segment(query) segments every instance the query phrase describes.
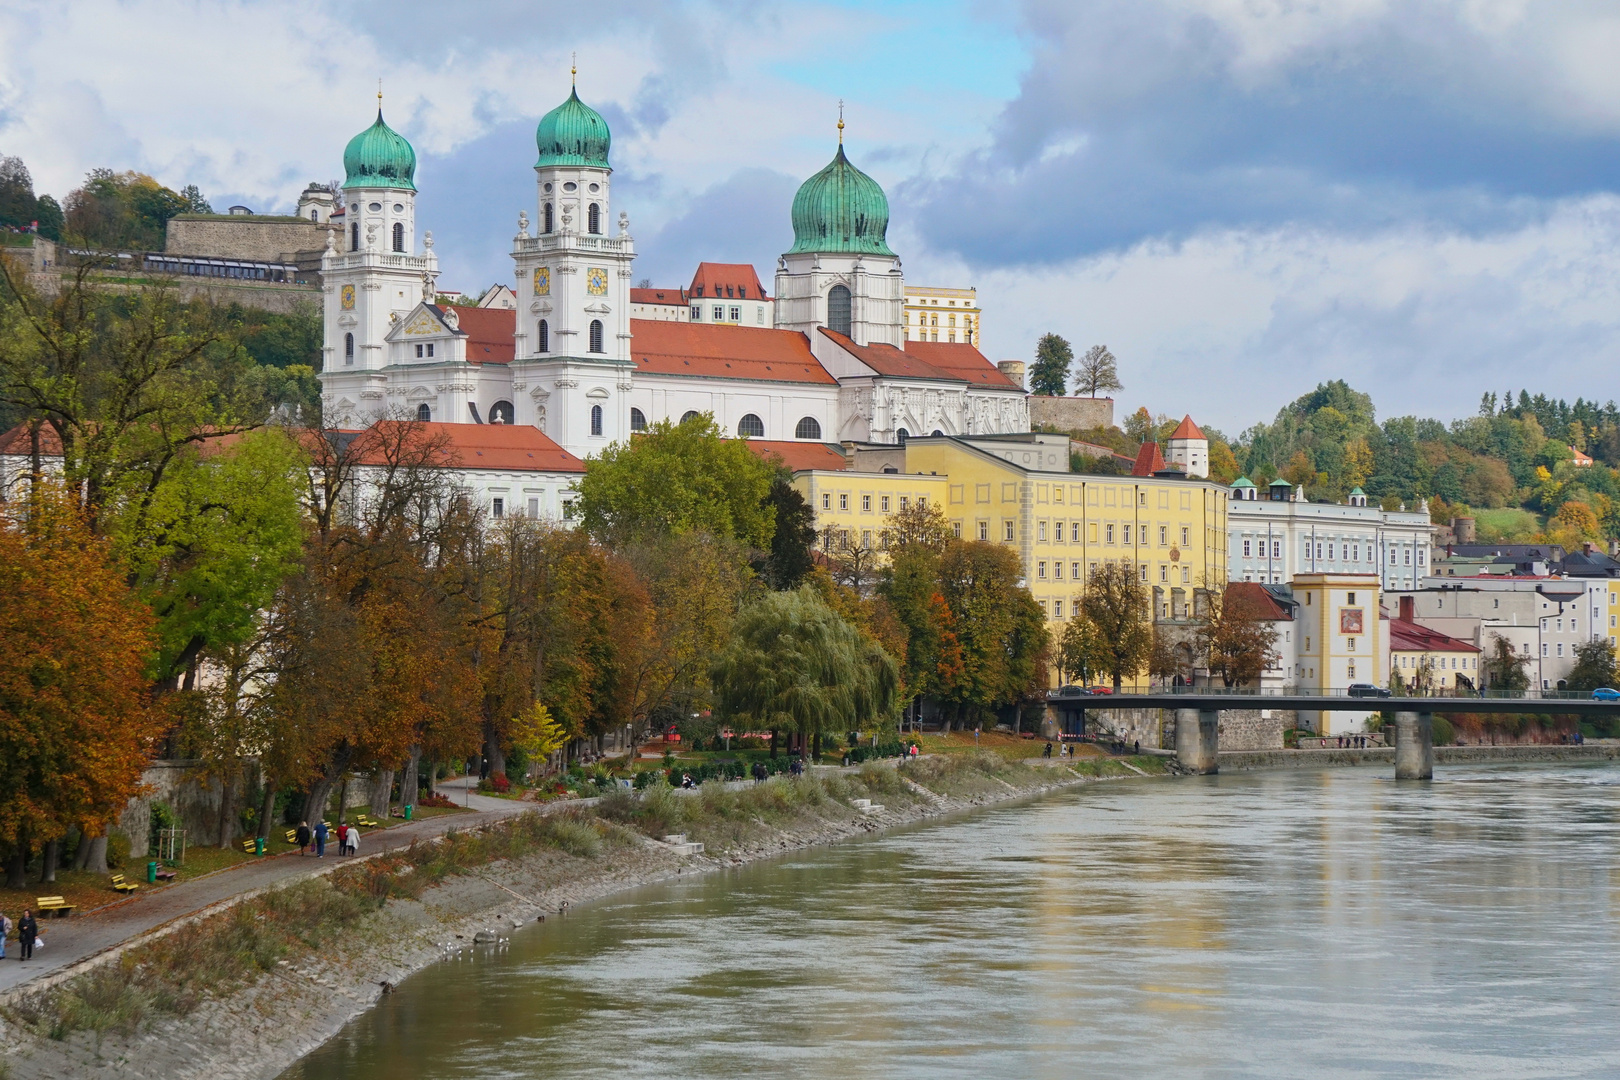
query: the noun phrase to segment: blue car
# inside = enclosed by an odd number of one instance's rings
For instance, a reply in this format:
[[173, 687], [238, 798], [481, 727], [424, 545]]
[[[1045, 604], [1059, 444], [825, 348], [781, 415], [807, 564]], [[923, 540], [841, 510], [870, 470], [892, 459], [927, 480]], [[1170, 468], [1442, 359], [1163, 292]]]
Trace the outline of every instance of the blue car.
[[1591, 696], [1592, 700], [1613, 701], [1620, 701], [1620, 692], [1612, 688], [1604, 687], [1593, 690]]

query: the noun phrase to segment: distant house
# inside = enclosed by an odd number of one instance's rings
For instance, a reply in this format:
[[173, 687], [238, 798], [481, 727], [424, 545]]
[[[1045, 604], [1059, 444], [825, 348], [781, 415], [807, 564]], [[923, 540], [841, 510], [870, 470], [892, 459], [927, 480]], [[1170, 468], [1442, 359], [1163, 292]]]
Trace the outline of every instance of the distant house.
[[1594, 459], [1589, 455], [1578, 449], [1570, 445], [1571, 461], [1578, 467], [1591, 467], [1594, 463]]

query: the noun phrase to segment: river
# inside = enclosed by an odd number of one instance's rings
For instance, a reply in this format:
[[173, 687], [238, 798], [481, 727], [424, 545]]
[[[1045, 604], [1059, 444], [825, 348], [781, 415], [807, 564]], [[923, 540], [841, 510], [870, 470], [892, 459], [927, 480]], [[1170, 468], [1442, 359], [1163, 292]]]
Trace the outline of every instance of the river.
[[621, 895], [517, 932], [508, 948], [428, 968], [287, 1073], [284, 1080], [451, 1078], [794, 1077], [803, 1080], [1090, 1077], [1620, 1077], [1617, 821], [1620, 817], [1620, 767], [1442, 767], [1433, 783], [1395, 782], [1384, 767], [1106, 783]]

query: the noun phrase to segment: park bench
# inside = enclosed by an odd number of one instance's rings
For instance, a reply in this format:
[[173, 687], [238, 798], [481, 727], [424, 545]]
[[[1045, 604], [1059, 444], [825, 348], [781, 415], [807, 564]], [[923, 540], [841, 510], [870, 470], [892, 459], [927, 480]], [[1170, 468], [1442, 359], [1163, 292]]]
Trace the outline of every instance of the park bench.
[[53, 912], [59, 917], [65, 916], [73, 910], [74, 905], [68, 904], [62, 896], [45, 896], [36, 898], [36, 910], [41, 917]]
[[362, 827], [373, 828], [380, 827], [382, 823], [365, 815], [357, 815], [355, 822]]
[[285, 834], [285, 841], [289, 844], [293, 844], [297, 843], [297, 829], [288, 829]]
[[177, 876], [177, 871], [170, 869], [160, 869], [155, 872], [154, 876], [158, 881], [167, 882], [174, 880]]
[[140, 888], [139, 884], [128, 882], [123, 874], [117, 874], [111, 876], [111, 887], [115, 890], [124, 893], [132, 893]]
[[248, 854], [254, 854], [256, 849], [255, 840], [251, 838], [241, 841], [241, 845], [244, 852]]

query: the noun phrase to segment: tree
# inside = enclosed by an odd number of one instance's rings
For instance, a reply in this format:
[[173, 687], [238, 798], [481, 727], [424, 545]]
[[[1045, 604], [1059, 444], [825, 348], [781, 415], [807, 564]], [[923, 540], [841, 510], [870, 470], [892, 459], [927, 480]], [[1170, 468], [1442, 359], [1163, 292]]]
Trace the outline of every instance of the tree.
[[1256, 685], [1264, 671], [1276, 664], [1280, 657], [1276, 646], [1279, 636], [1276, 624], [1268, 619], [1265, 603], [1257, 593], [1257, 587], [1240, 583], [1229, 585], [1222, 595], [1209, 594], [1207, 620], [1199, 626], [1197, 633], [1200, 646], [1207, 656], [1210, 673], [1221, 677], [1226, 687]]
[[65, 206], [67, 232], [93, 247], [150, 250], [163, 250], [167, 221], [190, 208], [187, 197], [164, 186], [148, 175], [129, 171], [117, 174], [108, 168], [91, 170], [82, 186], [69, 194]]
[[883, 548], [891, 552], [916, 546], [938, 553], [943, 551], [957, 537], [941, 506], [919, 499], [888, 517], [880, 534]]
[[14, 157], [0, 157], [0, 227], [19, 229], [30, 228], [38, 219], [38, 205], [29, 171], [21, 158]]
[[661, 420], [629, 442], [617, 443], [589, 461], [579, 487], [582, 526], [594, 536], [616, 547], [667, 535], [697, 532], [738, 540], [757, 549], [769, 549], [775, 528], [774, 507], [767, 499], [777, 469], [750, 450], [745, 440], [725, 439], [709, 414], [704, 414], [676, 424]]
[[767, 554], [755, 561], [754, 569], [773, 589], [786, 590], [797, 588], [813, 567], [811, 548], [816, 543], [815, 514], [801, 493], [792, 486], [790, 473], [780, 469], [773, 478], [766, 498], [775, 524]]
[[151, 616], [131, 593], [106, 541], [93, 534], [70, 492], [45, 480], [32, 484], [25, 498], [0, 505], [0, 639], [6, 643], [0, 650], [0, 846], [8, 856], [8, 887], [23, 888], [22, 872], [33, 845], [58, 841], [77, 823], [87, 841], [98, 836], [104, 854], [106, 832], [136, 789], [162, 722], [149, 704], [145, 668], [153, 642]]
[[1575, 662], [1566, 678], [1566, 686], [1573, 691], [1588, 691], [1604, 687], [1614, 687], [1617, 680], [1615, 647], [1607, 637], [1599, 637], [1574, 645]]
[[1056, 661], [1060, 674], [1070, 681], [1086, 685], [1105, 669], [1107, 659], [1104, 644], [1093, 623], [1086, 617], [1082, 608], [1065, 626], [1058, 643]]
[[1145, 407], [1139, 407], [1125, 422], [1125, 431], [1128, 437], [1134, 442], [1140, 444], [1154, 439], [1156, 435], [1156, 429], [1151, 415]]
[[1035, 361], [1030, 370], [1030, 389], [1032, 393], [1050, 396], [1064, 396], [1067, 391], [1070, 369], [1073, 362], [1073, 350], [1068, 341], [1054, 333], [1047, 333], [1040, 338], [1037, 344]]
[[203, 197], [197, 185], [193, 184], [187, 186], [179, 193], [184, 209], [180, 212], [198, 214], [210, 214], [214, 212], [207, 199]]
[[36, 212], [38, 224], [38, 235], [53, 241], [61, 241], [65, 220], [64, 212], [55, 198], [48, 194], [39, 195], [36, 206]]
[[949, 624], [961, 648], [960, 675], [941, 687], [941, 696], [963, 720], [1021, 702], [1045, 667], [1050, 644], [1043, 611], [1022, 584], [1023, 566], [1016, 553], [1000, 545], [975, 541], [953, 541], [938, 560], [939, 593], [949, 614]]
[[1118, 377], [1116, 359], [1105, 345], [1093, 345], [1080, 359], [1076, 382], [1076, 393], [1083, 389], [1088, 396], [1095, 398], [1102, 391], [1120, 391], [1124, 387]]
[[1102, 671], [1108, 674], [1116, 691], [1120, 689], [1124, 679], [1135, 677], [1147, 664], [1152, 648], [1152, 632], [1149, 616], [1150, 597], [1134, 566], [1128, 562], [1101, 561], [1089, 578], [1082, 600], [1082, 611], [1095, 627], [1102, 645]]

